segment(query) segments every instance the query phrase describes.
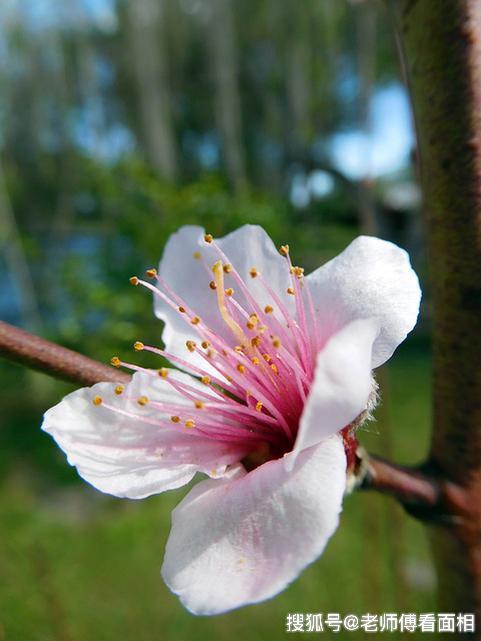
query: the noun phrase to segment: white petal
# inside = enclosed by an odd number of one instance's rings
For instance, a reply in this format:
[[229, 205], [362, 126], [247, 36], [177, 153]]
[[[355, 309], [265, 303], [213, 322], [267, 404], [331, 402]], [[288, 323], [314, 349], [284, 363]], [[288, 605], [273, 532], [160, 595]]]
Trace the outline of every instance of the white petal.
[[371, 237], [361, 236], [356, 239], [338, 256], [311, 274], [307, 277], [320, 323], [330, 334], [354, 319], [378, 317], [380, 324], [380, 333], [374, 345], [372, 367], [377, 367], [387, 360], [415, 325], [418, 316], [421, 293], [417, 276], [410, 265], [408, 254], [392, 243]]
[[[204, 242], [204, 229], [193, 226], [185, 226], [170, 237], [159, 265], [159, 274], [175, 293], [217, 334], [233, 345], [240, 343], [222, 319], [217, 304], [216, 292], [208, 286], [213, 277], [211, 266], [222, 257], [213, 245]], [[251, 278], [249, 271], [253, 266], [268, 279], [269, 285], [289, 308], [293, 309], [292, 297], [287, 295], [286, 291], [289, 284], [289, 273], [286, 261], [278, 252], [267, 233], [260, 226], [246, 225], [214, 241], [243, 279], [248, 289], [261, 308], [268, 304], [276, 308], [276, 304], [257, 278]], [[185, 315], [179, 314], [160, 299], [155, 298], [155, 314], [166, 322], [162, 338], [167, 350], [210, 372], [208, 364], [195, 353], [189, 353], [185, 347], [186, 340], [198, 340], [198, 334]], [[251, 314], [254, 310], [252, 305], [246, 298], [232, 274], [225, 274], [225, 287], [233, 287], [235, 299]], [[202, 259], [195, 258], [200, 253]]]
[[345, 456], [341, 438], [334, 436], [327, 441], [300, 454], [291, 473], [286, 470], [287, 455], [282, 459], [268, 462], [242, 477], [227, 481], [205, 481], [196, 486], [173, 512], [171, 533], [167, 544], [162, 574], [167, 584], [189, 610], [197, 614], [215, 614], [272, 597], [283, 589], [320, 555], [338, 524], [345, 484]]
[[[88, 388], [80, 389], [70, 394], [45, 414], [42, 429], [50, 434], [67, 455], [68, 462], [76, 467], [80, 476], [101, 491], [121, 497], [140, 498], [184, 485], [189, 482], [198, 470], [215, 477], [223, 475], [227, 465], [239, 460], [246, 453], [238, 448], [198, 436], [172, 424], [172, 428], [143, 422], [134, 418], [121, 415], [104, 406], [108, 404], [153, 421], [160, 419], [161, 412], [148, 404], [142, 408], [136, 401], [142, 394], [152, 400], [185, 404], [185, 400], [163, 379], [137, 372], [121, 396], [115, 395], [115, 383], [100, 383]], [[200, 385], [190, 376], [171, 370], [168, 375], [193, 385]], [[92, 400], [97, 394], [105, 402], [99, 406], [94, 406]]]
[[340, 430], [354, 420], [367, 406], [369, 397], [374, 386], [371, 371], [372, 348], [379, 331], [377, 320], [371, 319], [352, 321], [332, 337], [318, 355], [314, 380], [302, 414], [294, 452], [298, 452], [317, 443]]

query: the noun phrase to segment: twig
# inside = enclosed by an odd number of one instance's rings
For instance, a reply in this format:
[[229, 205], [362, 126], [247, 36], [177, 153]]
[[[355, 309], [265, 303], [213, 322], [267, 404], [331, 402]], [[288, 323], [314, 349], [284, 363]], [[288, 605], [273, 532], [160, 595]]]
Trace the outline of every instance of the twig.
[[0, 320], [0, 356], [9, 360], [40, 371], [56, 378], [82, 385], [92, 385], [101, 381], [123, 382], [131, 379], [128, 374], [89, 358], [83, 355], [8, 324]]
[[[35, 369], [60, 379], [84, 385], [91, 385], [101, 381], [128, 382], [130, 375], [56, 344], [0, 321], [0, 356], [12, 361]], [[418, 469], [402, 467], [369, 455], [359, 450], [359, 473], [363, 480], [359, 487], [363, 489], [372, 489], [393, 496], [412, 512], [417, 511], [425, 513], [430, 510], [436, 509], [439, 504], [442, 493], [437, 480]]]

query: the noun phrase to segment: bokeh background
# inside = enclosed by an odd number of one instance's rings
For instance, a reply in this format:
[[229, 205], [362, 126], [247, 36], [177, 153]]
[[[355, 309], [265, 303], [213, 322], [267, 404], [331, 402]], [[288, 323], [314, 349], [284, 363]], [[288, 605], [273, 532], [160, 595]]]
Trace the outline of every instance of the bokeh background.
[[[337, 253], [361, 232], [381, 236], [407, 248], [424, 282], [425, 270], [419, 190], [415, 180], [415, 145], [407, 94], [403, 84], [390, 17], [383, 2], [335, 0], [31, 0], [1, 0], [0, 13], [0, 317], [105, 362], [115, 353], [129, 360], [135, 339], [158, 344], [162, 326], [152, 316], [149, 296], [129, 286], [128, 277], [156, 264], [169, 234], [184, 223], [201, 224], [217, 236], [248, 222], [263, 224], [277, 244], [289, 242], [295, 262], [311, 270]], [[424, 530], [387, 497], [361, 494], [347, 498], [340, 528], [322, 557], [277, 599], [216, 618], [195, 618], [185, 611], [160, 581], [159, 570], [171, 512], [185, 489], [137, 502], [105, 497], [80, 481], [49, 437], [39, 431], [42, 413], [73, 387], [0, 360], [0, 641], [65, 641], [278, 639], [284, 637], [288, 612], [434, 612], [435, 580]], [[426, 292], [421, 324], [378, 375], [383, 399], [375, 422], [364, 429], [360, 439], [367, 448], [406, 463], [418, 463], [427, 449], [430, 412], [429, 296]]]

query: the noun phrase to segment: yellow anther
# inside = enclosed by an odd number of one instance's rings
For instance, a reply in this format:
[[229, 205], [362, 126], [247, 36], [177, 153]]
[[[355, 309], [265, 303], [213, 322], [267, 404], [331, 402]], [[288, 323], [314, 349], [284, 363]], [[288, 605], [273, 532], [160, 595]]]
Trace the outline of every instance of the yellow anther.
[[193, 254], [193, 258], [196, 260], [200, 260], [201, 256], [201, 253], [199, 251], [195, 251]]
[[138, 277], [134, 276], [132, 276], [129, 280], [130, 283], [135, 286], [139, 284], [139, 280]]
[[257, 277], [259, 273], [257, 269], [254, 267], [252, 267], [249, 271], [251, 278], [255, 278]]
[[294, 274], [298, 279], [301, 279], [304, 274], [304, 268], [298, 266], [294, 266], [290, 268], [290, 273]]
[[180, 306], [179, 305], [178, 310], [181, 313], [185, 313], [186, 311], [184, 307]]
[[269, 354], [265, 353], [261, 356], [263, 356], [263, 358], [266, 362], [270, 362], [271, 358]]
[[274, 310], [272, 306], [268, 305], [266, 305], [264, 309], [264, 312], [267, 314], [273, 313]]
[[225, 377], [227, 381], [231, 383], [232, 381], [233, 383], [233, 381], [232, 377], [231, 377], [227, 375]]
[[96, 406], [98, 406], [102, 404], [103, 400], [101, 396], [96, 396], [92, 399], [92, 403]]
[[229, 297], [231, 297], [234, 293], [234, 289], [232, 288], [229, 288], [225, 289], [225, 295]]
[[244, 365], [240, 364], [239, 363], [236, 367], [236, 369], [240, 372], [238, 373], [244, 374], [246, 369]]
[[194, 316], [190, 321], [191, 324], [195, 325], [199, 324], [201, 320], [198, 316]]
[[121, 363], [119, 357], [115, 356], [111, 358], [110, 362], [112, 366], [116, 367], [120, 367]]
[[145, 346], [144, 345], [141, 341], [136, 341], [133, 346], [135, 351], [141, 351], [143, 350]]
[[287, 293], [290, 295], [295, 295], [295, 291], [294, 288], [290, 287], [288, 288], [287, 289]]
[[253, 357], [251, 360], [251, 362], [255, 365], [259, 365], [260, 361], [261, 360], [257, 357]]
[[255, 407], [256, 411], [260, 412], [262, 410], [263, 404], [261, 401], [259, 401], [257, 402]]
[[271, 364], [271, 366], [270, 366], [272, 370], [273, 370], [275, 374], [278, 374], [278, 369], [276, 365], [275, 364]]
[[277, 337], [273, 337], [272, 342], [273, 346], [277, 349], [279, 349], [281, 346], [281, 340]]
[[251, 343], [252, 347], [258, 347], [261, 343], [261, 338], [258, 336], [256, 336], [251, 339]]
[[157, 271], [155, 268], [151, 268], [151, 269], [146, 270], [146, 276], [150, 278], [155, 278], [157, 275]]
[[176, 415], [172, 416], [171, 415], [170, 420], [174, 423], [179, 423], [180, 421], [180, 417]]
[[255, 327], [255, 322], [254, 324], [251, 320], [247, 321], [246, 326], [249, 330], [253, 330]]
[[232, 272], [232, 265], [228, 263], [227, 263], [223, 265], [223, 272], [227, 274]]
[[204, 241], [209, 244], [212, 243], [213, 239], [213, 236], [210, 234], [205, 234], [204, 237]]
[[244, 349], [244, 346], [240, 345], [238, 345], [234, 347], [234, 350], [239, 353], [242, 353]]
[[215, 290], [216, 290], [217, 287], [215, 282], [214, 281], [210, 281], [209, 285], [210, 289]]
[[115, 394], [117, 395], [121, 395], [125, 389], [123, 385], [117, 385], [114, 389]]
[[214, 350], [210, 349], [208, 349], [206, 355], [209, 359], [211, 359], [213, 358], [215, 353]]
[[140, 396], [137, 400], [137, 403], [141, 406], [145, 406], [149, 401], [148, 397], [143, 395], [144, 396]]
[[168, 374], [169, 372], [167, 368], [160, 368], [158, 371], [158, 375], [164, 379], [168, 377]]
[[259, 318], [256, 313], [253, 313], [249, 315], [249, 320], [255, 324], [257, 324], [259, 322]]
[[201, 345], [203, 349], [207, 349], [210, 345], [211, 344], [207, 341], [203, 341], [201, 344]]
[[186, 428], [194, 428], [195, 426], [195, 421], [191, 419], [187, 419], [184, 424]]
[[210, 377], [206, 376], [202, 376], [201, 381], [203, 384], [208, 385], [209, 385], [211, 381]]
[[285, 244], [287, 245], [282, 245], [279, 250], [281, 254], [281, 255], [286, 256], [289, 254], [289, 245]]
[[205, 403], [199, 400], [196, 400], [194, 404], [197, 409], [203, 409], [205, 407]]
[[267, 330], [267, 326], [263, 325], [259, 325], [257, 329], [258, 332], [263, 333]]
[[196, 344], [195, 341], [189, 340], [187, 341], [186, 342], [186, 346], [189, 352], [194, 352], [196, 348]]

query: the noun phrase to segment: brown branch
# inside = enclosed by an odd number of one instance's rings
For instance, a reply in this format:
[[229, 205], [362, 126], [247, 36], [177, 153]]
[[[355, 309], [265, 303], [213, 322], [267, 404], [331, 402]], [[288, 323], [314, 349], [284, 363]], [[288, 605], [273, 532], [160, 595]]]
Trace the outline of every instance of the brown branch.
[[432, 476], [425, 473], [420, 469], [398, 465], [372, 455], [365, 455], [362, 463], [365, 468], [360, 489], [372, 489], [393, 496], [408, 508], [414, 509], [419, 508], [426, 510], [436, 508], [440, 503], [442, 494], [439, 482]]
[[[128, 382], [130, 375], [8, 324], [0, 321], [0, 356], [12, 361], [40, 371], [60, 379], [84, 385], [91, 385], [101, 381]], [[436, 479], [418, 469], [399, 466], [361, 452], [358, 457], [360, 475], [363, 479], [360, 488], [374, 490], [393, 496], [412, 513], [423, 518], [432, 518], [432, 514], [440, 510], [440, 506], [445, 504], [442, 488]]]
[[101, 381], [123, 382], [129, 380], [129, 375], [123, 372], [54, 343], [41, 338], [4, 322], [0, 320], [0, 356], [9, 360], [40, 371], [56, 378], [82, 385], [92, 385]]

